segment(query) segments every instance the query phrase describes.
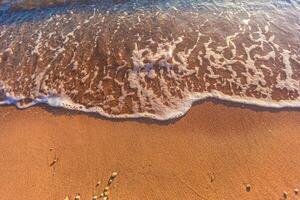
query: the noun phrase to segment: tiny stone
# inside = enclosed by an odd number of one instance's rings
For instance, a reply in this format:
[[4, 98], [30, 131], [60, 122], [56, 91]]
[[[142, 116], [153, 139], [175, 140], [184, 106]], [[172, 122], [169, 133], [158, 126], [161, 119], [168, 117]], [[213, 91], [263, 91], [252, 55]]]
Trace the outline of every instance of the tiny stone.
[[252, 185], [248, 184], [246, 186], [246, 191], [249, 192], [251, 191], [251, 186]]
[[75, 199], [76, 200], [80, 200], [80, 194], [76, 194]]
[[288, 192], [284, 191], [283, 194], [284, 199], [287, 199], [288, 195]]
[[118, 173], [117, 172], [113, 172], [111, 176], [113, 178], [117, 177]]
[[294, 192], [297, 196], [299, 194], [299, 190], [300, 189], [296, 188], [295, 187]]
[[100, 186], [100, 181], [98, 181], [96, 185], [96, 187]]
[[92, 199], [93, 200], [97, 200], [97, 196], [93, 196]]
[[109, 187], [105, 187], [104, 190], [104, 191], [108, 191], [109, 189]]

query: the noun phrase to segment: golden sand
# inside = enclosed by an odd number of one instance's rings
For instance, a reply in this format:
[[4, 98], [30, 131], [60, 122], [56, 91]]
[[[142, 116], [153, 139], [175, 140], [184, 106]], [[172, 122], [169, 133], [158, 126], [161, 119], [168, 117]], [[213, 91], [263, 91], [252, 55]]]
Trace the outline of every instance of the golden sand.
[[110, 188], [110, 199], [115, 200], [123, 199], [130, 200], [162, 199], [167, 200], [186, 199], [190, 200], [197, 199], [284, 199], [286, 194], [288, 199], [296, 199], [300, 182], [300, 111], [284, 111], [279, 112], [238, 107], [212, 103], [203, 103], [193, 107], [187, 115], [176, 121], [161, 123], [144, 120], [119, 121], [103, 119], [96, 116], [69, 112], [59, 109], [47, 109], [43, 107], [36, 107], [25, 110], [19, 110], [9, 106], [0, 108], [0, 193], [1, 199], [50, 200], [64, 200], [68, 194], [70, 199], [74, 199], [76, 193], [80, 193], [80, 200], [91, 200], [95, 192], [95, 185], [104, 189], [112, 171], [118, 171], [118, 176]]

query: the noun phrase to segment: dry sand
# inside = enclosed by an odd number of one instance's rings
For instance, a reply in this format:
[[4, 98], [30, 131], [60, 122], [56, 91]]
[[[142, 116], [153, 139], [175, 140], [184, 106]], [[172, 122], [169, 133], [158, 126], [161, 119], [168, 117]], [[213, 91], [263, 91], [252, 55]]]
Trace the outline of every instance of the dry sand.
[[[66, 194], [70, 194], [73, 200], [75, 194], [79, 191], [83, 200], [91, 200], [95, 184], [101, 179], [103, 187], [112, 172], [118, 170], [119, 174], [112, 187], [110, 199], [143, 200], [161, 199], [166, 200], [186, 199], [190, 200], [197, 199], [268, 199], [272, 200], [283, 198], [283, 191], [288, 192], [288, 199], [296, 199], [293, 189], [300, 186], [300, 111], [286, 111], [274, 112], [216, 104], [211, 102], [197, 105], [192, 108], [188, 114], [179, 120], [167, 123], [157, 123], [145, 120], [113, 121], [90, 115], [66, 112], [59, 109], [45, 109], [45, 107], [35, 107], [25, 110], [18, 110], [12, 106], [0, 107], [0, 200], [20, 199], [25, 200], [63, 200]], [[245, 190], [248, 183], [251, 187], [250, 193]], [[57, 156], [57, 163], [49, 166]]]

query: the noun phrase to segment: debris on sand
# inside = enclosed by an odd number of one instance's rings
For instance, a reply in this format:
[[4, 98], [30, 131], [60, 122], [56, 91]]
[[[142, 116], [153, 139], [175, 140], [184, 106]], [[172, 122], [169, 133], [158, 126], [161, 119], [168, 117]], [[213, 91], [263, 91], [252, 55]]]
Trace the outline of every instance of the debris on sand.
[[58, 159], [59, 158], [55, 158], [49, 165], [51, 167], [55, 164], [57, 163]]
[[[58, 161], [58, 158], [55, 152], [53, 160], [49, 163], [49, 167], [53, 168], [52, 169], [52, 175], [55, 175], [56, 173], [56, 166], [55, 166]], [[54, 151], [54, 148], [50, 148], [50, 151]]]
[[300, 189], [296, 188], [294, 190], [295, 195], [298, 195], [299, 194], [299, 190]]
[[75, 197], [75, 200], [80, 200], [80, 194], [78, 192]]
[[99, 187], [101, 182], [99, 180], [96, 184], [95, 188], [96, 186], [96, 188]]
[[250, 192], [252, 187], [251, 186], [250, 184], [246, 184], [246, 186], [245, 187], [247, 192]]
[[288, 192], [284, 191], [283, 194], [283, 198], [286, 199], [287, 199], [288, 195]]
[[210, 181], [211, 183], [214, 182], [215, 178], [215, 174], [213, 173], [208, 175], [210, 176]]
[[107, 191], [109, 191], [109, 187], [105, 187], [104, 189], [105, 193]]
[[113, 182], [117, 176], [118, 174], [118, 172], [113, 172], [110, 177], [106, 186], [100, 196], [102, 197], [102, 200], [106, 200], [109, 199], [109, 193], [110, 187]]
[[[118, 172], [113, 172], [110, 177], [108, 181], [106, 186], [104, 188], [101, 194], [99, 194], [99, 190], [98, 189], [100, 186], [101, 182], [99, 181], [97, 182], [95, 186], [96, 190], [91, 199], [94, 200], [99, 200], [97, 199], [104, 200], [108, 200], [109, 198], [110, 191], [110, 187], [111, 185], [118, 175]], [[81, 194], [77, 193], [74, 200], [80, 200], [80, 195]], [[70, 200], [69, 197], [70, 196], [66, 196], [65, 200]]]
[[111, 175], [110, 179], [109, 177], [108, 185], [107, 186], [111, 185], [115, 178], [117, 177], [118, 173], [117, 172], [113, 172]]
[[111, 176], [112, 178], [116, 178], [118, 174], [117, 172], [113, 172]]

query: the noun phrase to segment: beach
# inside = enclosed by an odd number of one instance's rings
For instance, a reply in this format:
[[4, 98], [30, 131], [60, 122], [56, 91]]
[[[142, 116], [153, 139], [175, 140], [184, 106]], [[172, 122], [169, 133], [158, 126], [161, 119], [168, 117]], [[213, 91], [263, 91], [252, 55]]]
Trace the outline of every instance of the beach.
[[259, 200], [300, 199], [300, 4], [299, 0], [267, 0], [263, 1], [225, 0], [125, 0], [79, 0], [35, 0], [0, 1], [0, 200], [214, 200]]
[[[173, 199], [283, 199], [286, 191], [289, 199], [298, 199], [293, 190], [300, 186], [300, 155], [300, 111], [295, 109], [283, 110], [273, 110], [208, 101], [196, 104], [184, 117], [176, 120], [161, 122], [144, 119], [132, 120], [111, 120], [94, 115], [41, 106], [34, 107], [20, 111], [13, 106], [5, 106], [0, 108], [0, 175], [0, 195], [3, 200], [15, 199], [46, 200], [63, 200], [68, 194], [72, 200], [76, 193], [81, 193], [81, 199], [90, 199], [95, 191], [95, 185], [99, 180], [103, 188], [112, 172], [117, 171], [118, 175], [110, 190], [110, 199]], [[54, 159], [58, 160], [55, 164], [51, 164]]]
[[300, 73], [299, 14], [300, 6], [297, 2], [267, 0], [269, 2], [252, 1], [248, 3], [225, 1], [219, 4], [209, 3], [205, 1], [181, 0], [166, 3], [159, 1], [127, 1], [117, 4], [109, 0], [96, 3], [91, 2], [68, 4], [61, 6], [20, 11], [3, 11], [0, 18], [0, 104], [14, 104], [20, 108], [27, 108], [40, 103], [86, 112], [93, 112], [105, 117], [116, 118], [149, 118], [159, 120], [175, 119], [185, 114], [193, 102], [212, 98], [239, 103], [275, 108], [292, 107], [300, 107]]

